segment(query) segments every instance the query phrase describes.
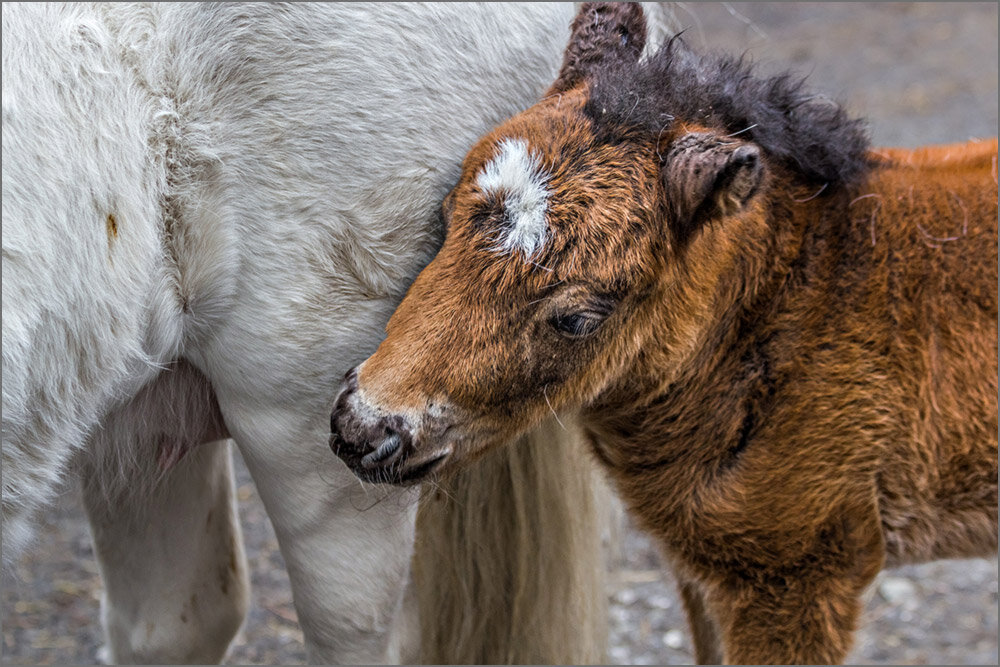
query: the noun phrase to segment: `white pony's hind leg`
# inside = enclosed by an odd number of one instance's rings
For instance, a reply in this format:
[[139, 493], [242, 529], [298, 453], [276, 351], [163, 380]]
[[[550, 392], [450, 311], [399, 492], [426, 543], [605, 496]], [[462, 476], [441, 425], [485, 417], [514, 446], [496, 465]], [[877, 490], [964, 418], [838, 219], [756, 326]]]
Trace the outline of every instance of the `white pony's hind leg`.
[[173, 364], [127, 403], [111, 413], [96, 430], [80, 463], [84, 498], [105, 591], [101, 608], [112, 663], [220, 662], [244, 618], [248, 603], [247, 568], [235, 506], [231, 449], [211, 386], [200, 372], [184, 361]]
[[227, 440], [201, 445], [180, 460], [150, 495], [132, 494], [111, 504], [99, 484], [84, 483], [84, 498], [104, 587], [102, 614], [112, 664], [173, 663], [208, 664], [221, 662], [244, 618], [248, 603], [247, 565], [234, 503], [231, 451]]

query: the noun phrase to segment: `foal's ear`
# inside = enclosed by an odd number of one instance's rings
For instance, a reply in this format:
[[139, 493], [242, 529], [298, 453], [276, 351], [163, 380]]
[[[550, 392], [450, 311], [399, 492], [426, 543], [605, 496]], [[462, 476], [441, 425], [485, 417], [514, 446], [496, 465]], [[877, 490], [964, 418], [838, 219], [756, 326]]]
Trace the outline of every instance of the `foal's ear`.
[[597, 70], [615, 61], [636, 62], [642, 53], [646, 39], [646, 25], [643, 11], [639, 3], [583, 3], [571, 27], [571, 35], [558, 78], [549, 90], [549, 94], [565, 91], [577, 85]]
[[662, 176], [669, 205], [669, 226], [678, 245], [684, 245], [696, 229], [711, 220], [736, 214], [745, 209], [761, 184], [764, 172], [758, 147], [752, 143], [730, 142], [708, 133], [689, 133], [674, 141], [663, 158]]

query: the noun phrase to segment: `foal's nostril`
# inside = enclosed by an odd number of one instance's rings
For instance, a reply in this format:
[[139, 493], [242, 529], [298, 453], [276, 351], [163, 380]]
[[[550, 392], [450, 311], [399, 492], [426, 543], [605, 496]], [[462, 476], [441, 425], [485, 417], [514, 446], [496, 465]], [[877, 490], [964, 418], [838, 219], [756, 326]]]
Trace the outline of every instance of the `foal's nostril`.
[[370, 469], [385, 463], [401, 450], [402, 442], [402, 437], [397, 433], [390, 433], [379, 445], [375, 450], [364, 456], [360, 461], [363, 468]]

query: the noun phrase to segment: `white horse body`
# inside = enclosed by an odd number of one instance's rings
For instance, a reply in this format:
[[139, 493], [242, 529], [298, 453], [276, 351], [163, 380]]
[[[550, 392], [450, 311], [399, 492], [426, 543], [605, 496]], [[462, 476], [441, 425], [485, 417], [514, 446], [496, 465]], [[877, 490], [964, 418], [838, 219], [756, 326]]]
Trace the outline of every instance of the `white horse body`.
[[5, 565], [27, 544], [33, 514], [51, 500], [77, 449], [85, 452], [86, 500], [106, 588], [104, 613], [114, 660], [219, 660], [240, 623], [246, 606], [246, 570], [233, 509], [229, 453], [222, 445], [202, 445], [163, 473], [190, 446], [232, 435], [248, 462], [282, 545], [312, 660], [378, 663], [390, 657], [389, 634], [407, 576], [413, 536], [413, 503], [383, 502], [359, 512], [390, 491], [363, 491], [327, 448], [330, 395], [345, 371], [375, 349], [389, 314], [441, 239], [436, 206], [457, 176], [461, 157], [477, 136], [536, 99], [556, 73], [573, 6], [334, 6], [227, 5], [3, 6], [3, 544]]
[[[156, 365], [169, 360], [180, 344], [180, 326], [163, 251], [159, 200], [166, 192], [165, 172], [161, 156], [151, 155], [146, 127], [156, 112], [155, 102], [130, 83], [130, 74], [108, 41], [107, 32], [92, 11], [81, 8], [3, 7], [3, 382], [4, 562], [21, 548], [29, 535], [31, 513], [50, 498], [71, 453], [109, 409], [157, 374]], [[118, 238], [107, 228], [111, 212], [124, 228]]]

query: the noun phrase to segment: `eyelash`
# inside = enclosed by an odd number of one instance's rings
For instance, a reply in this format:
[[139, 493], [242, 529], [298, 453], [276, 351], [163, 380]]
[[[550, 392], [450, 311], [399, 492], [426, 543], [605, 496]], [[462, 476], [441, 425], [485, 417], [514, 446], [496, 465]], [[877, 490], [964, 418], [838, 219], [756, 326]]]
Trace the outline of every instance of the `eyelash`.
[[559, 315], [552, 318], [551, 322], [553, 327], [560, 333], [571, 338], [581, 338], [589, 335], [595, 332], [600, 326], [604, 318], [589, 317], [580, 313], [571, 313], [564, 315]]
[[592, 304], [585, 310], [566, 313], [560, 313], [552, 317], [550, 322], [554, 329], [564, 336], [571, 338], [583, 338], [596, 332], [611, 313], [615, 305], [613, 300], [607, 299], [603, 299]]

